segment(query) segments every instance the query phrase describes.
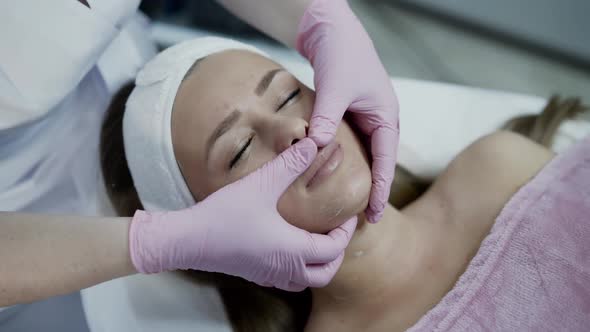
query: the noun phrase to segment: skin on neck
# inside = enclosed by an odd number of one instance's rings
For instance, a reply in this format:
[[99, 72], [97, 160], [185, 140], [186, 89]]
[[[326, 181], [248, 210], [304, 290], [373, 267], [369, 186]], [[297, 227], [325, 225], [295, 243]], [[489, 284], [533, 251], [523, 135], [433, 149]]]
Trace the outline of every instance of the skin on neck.
[[448, 244], [453, 237], [452, 227], [439, 220], [421, 217], [411, 213], [402, 213], [387, 204], [383, 218], [377, 225], [367, 224], [363, 216], [359, 216], [359, 225], [346, 253], [342, 266], [330, 284], [324, 288], [312, 290], [313, 298], [313, 306], [307, 328], [308, 331], [320, 330], [327, 326], [339, 330], [405, 330], [413, 324], [432, 307], [450, 290], [462, 271], [458, 264], [454, 250]]

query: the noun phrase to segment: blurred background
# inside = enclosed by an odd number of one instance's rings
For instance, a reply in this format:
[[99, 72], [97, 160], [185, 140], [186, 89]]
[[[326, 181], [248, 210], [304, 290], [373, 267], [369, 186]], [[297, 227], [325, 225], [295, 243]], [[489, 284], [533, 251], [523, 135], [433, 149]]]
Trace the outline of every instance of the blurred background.
[[[471, 0], [348, 0], [351, 6], [371, 36], [387, 70], [393, 76], [439, 81], [498, 90], [505, 90], [547, 97], [555, 93], [580, 96], [586, 104], [590, 104], [590, 0], [514, 0], [477, 1]], [[275, 44], [226, 11], [213, 0], [190, 1], [186, 0], [143, 0], [141, 9], [156, 22], [153, 31], [154, 38], [164, 48], [198, 31], [197, 36], [206, 30], [214, 33], [252, 38], [264, 43]]]

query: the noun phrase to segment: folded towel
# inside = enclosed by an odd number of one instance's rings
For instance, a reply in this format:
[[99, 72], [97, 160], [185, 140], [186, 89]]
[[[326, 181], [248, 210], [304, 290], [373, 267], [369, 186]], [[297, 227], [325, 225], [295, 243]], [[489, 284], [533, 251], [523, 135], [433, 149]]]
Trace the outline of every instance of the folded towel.
[[590, 331], [590, 135], [562, 154], [556, 156], [540, 173], [513, 196], [499, 215], [490, 233], [484, 240], [478, 252], [452, 290], [408, 331]]

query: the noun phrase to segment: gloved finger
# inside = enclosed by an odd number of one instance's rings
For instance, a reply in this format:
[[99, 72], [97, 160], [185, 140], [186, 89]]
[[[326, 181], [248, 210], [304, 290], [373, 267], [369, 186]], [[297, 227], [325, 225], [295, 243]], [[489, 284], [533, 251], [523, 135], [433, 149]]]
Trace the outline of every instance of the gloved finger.
[[318, 89], [314, 106], [314, 109], [310, 121], [310, 127], [308, 136], [320, 147], [327, 145], [334, 137], [345, 112], [350, 105], [350, 103], [343, 100], [338, 100], [334, 96], [322, 91], [321, 89]]
[[290, 282], [289, 284], [284, 287], [280, 288], [286, 291], [295, 292], [300, 292], [305, 290], [308, 286], [302, 285], [294, 282]]
[[310, 287], [319, 288], [324, 287], [329, 284], [332, 279], [339, 269], [343, 261], [344, 257], [344, 252], [342, 252], [336, 259], [330, 262], [325, 264], [313, 265], [307, 267], [307, 282]]
[[261, 178], [261, 183], [265, 184], [266, 189], [278, 200], [280, 196], [298, 176], [299, 176], [311, 165], [317, 154], [317, 147], [313, 141], [309, 138], [305, 138], [287, 149], [274, 159], [263, 166], [258, 173]]
[[274, 285], [272, 283], [268, 282], [262, 282], [257, 284], [263, 287], [274, 287]]
[[273, 286], [275, 288], [281, 289], [286, 291], [295, 292], [299, 292], [303, 290], [307, 287], [305, 284], [297, 282], [297, 278], [298, 277], [294, 276], [290, 279], [283, 279], [277, 280]]
[[372, 186], [368, 206], [365, 212], [368, 222], [375, 223], [381, 219], [385, 205], [388, 200], [392, 183], [394, 178], [395, 167], [397, 158], [397, 153], [399, 138], [399, 130], [388, 127], [380, 127], [373, 132], [371, 140], [372, 160]]
[[342, 225], [331, 231], [327, 235], [310, 233], [311, 245], [310, 250], [304, 258], [307, 265], [316, 264], [326, 264], [336, 259], [346, 248], [356, 228], [357, 222], [357, 217], [355, 216]]

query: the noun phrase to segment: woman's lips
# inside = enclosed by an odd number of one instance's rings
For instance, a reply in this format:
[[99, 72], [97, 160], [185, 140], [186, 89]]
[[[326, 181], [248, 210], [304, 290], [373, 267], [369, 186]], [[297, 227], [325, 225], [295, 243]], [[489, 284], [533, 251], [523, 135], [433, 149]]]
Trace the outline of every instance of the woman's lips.
[[343, 151], [339, 143], [333, 141], [319, 151], [314, 161], [306, 172], [305, 177], [307, 179], [306, 183], [306, 187], [310, 189], [318, 185], [331, 175], [336, 170], [343, 160]]

